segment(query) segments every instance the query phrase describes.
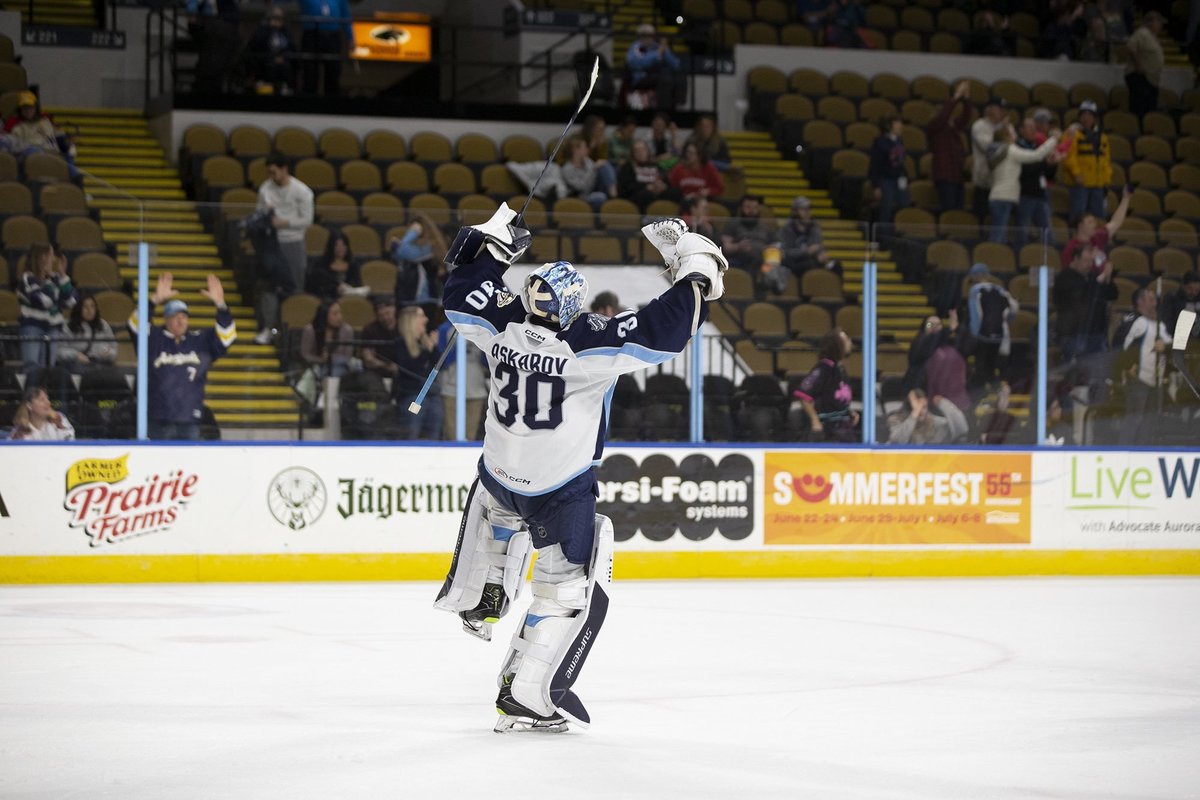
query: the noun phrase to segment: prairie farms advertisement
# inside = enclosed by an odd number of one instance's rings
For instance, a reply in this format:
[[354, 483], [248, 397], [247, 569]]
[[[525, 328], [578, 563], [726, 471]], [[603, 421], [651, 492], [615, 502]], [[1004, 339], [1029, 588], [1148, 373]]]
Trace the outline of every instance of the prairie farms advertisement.
[[767, 452], [764, 456], [764, 545], [977, 545], [1031, 544], [1031, 457], [1029, 453], [897, 452]]

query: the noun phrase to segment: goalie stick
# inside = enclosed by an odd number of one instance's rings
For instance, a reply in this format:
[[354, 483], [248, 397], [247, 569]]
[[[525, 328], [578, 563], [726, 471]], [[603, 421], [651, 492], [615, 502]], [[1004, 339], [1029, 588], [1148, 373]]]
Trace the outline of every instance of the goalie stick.
[[[591, 71], [589, 84], [574, 112], [563, 130], [537, 179], [533, 184], [525, 201], [512, 223], [519, 227], [523, 222], [523, 216], [549, 166], [553, 162], [570, 130], [575, 123], [578, 116], [589, 100], [598, 78], [600, 60], [598, 55]], [[452, 327], [445, 348], [429, 374], [415, 400], [410, 403], [408, 411], [413, 414], [419, 413], [432, 384], [455, 345], [457, 337], [457, 329]]]

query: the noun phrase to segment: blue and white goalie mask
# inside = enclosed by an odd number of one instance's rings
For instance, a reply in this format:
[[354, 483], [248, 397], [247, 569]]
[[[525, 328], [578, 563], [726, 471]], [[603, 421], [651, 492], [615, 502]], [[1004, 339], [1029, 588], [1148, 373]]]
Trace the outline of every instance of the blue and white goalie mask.
[[565, 329], [580, 315], [587, 298], [588, 288], [586, 279], [568, 261], [544, 264], [529, 274], [524, 283], [524, 294], [527, 308], [530, 314], [540, 317]]

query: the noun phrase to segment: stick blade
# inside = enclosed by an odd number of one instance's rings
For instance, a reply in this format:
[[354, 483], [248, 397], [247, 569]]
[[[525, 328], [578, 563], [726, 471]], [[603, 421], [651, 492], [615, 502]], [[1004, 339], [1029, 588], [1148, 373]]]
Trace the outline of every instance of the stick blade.
[[1196, 321], [1196, 312], [1187, 309], [1180, 311], [1173, 336], [1173, 341], [1172, 345], [1174, 350], [1183, 351], [1187, 349], [1187, 344]]
[[408, 409], [409, 413], [413, 414], [417, 414], [421, 411], [422, 405], [415, 401], [414, 401], [409, 404]]

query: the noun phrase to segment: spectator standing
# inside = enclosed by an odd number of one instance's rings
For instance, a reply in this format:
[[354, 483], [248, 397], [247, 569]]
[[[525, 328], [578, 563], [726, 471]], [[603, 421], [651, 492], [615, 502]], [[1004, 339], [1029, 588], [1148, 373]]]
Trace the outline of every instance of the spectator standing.
[[973, 207], [976, 215], [981, 221], [988, 210], [989, 196], [992, 180], [992, 170], [987, 153], [994, 142], [996, 130], [1006, 121], [1006, 102], [1001, 98], [991, 98], [986, 102], [982, 115], [971, 125], [970, 132], [972, 159], [972, 178], [974, 189]]
[[650, 143], [653, 156], [664, 170], [670, 170], [678, 160], [681, 154], [681, 149], [678, 142], [678, 130], [677, 126], [666, 113], [659, 111], [652, 117]]
[[1076, 56], [1076, 42], [1082, 39], [1086, 33], [1082, 2], [1064, 2], [1058, 4], [1058, 9], [1053, 21], [1043, 26], [1040, 37], [1039, 56], [1048, 59], [1070, 60]]
[[714, 199], [724, 191], [723, 180], [714, 166], [706, 161], [695, 143], [690, 143], [684, 146], [682, 159], [669, 173], [669, 183], [686, 198], [697, 195]]
[[883, 131], [872, 145], [868, 174], [868, 179], [873, 187], [874, 197], [878, 205], [878, 222], [891, 225], [898, 209], [909, 206], [908, 181], [905, 162], [906, 152], [901, 138], [904, 122], [898, 117], [889, 116], [883, 120]]
[[632, 202], [644, 212], [649, 203], [661, 199], [678, 202], [681, 196], [678, 190], [671, 186], [657, 161], [653, 159], [649, 145], [645, 140], [635, 139], [632, 145], [630, 158], [622, 163], [617, 175], [618, 195]]
[[1130, 364], [1125, 377], [1125, 395], [1126, 415], [1120, 427], [1119, 444], [1124, 445], [1153, 444], [1155, 429], [1151, 404], [1165, 376], [1165, 359], [1163, 355], [1171, 341], [1167, 328], [1158, 318], [1157, 299], [1149, 287], [1140, 287], [1133, 295], [1134, 311], [1125, 317], [1119, 329], [1125, 332], [1123, 340], [1113, 342], [1114, 347], [1129, 355]]
[[1122, 7], [1122, 0], [1105, 0], [1101, 5], [1101, 16], [1104, 20], [1106, 25], [1106, 38], [1113, 46], [1127, 41], [1129, 33]]
[[825, 44], [832, 47], [858, 49], [866, 46], [860, 31], [865, 25], [867, 16], [860, 0], [832, 0], [830, 21], [825, 34]]
[[354, 331], [350, 325], [344, 322], [339, 303], [335, 300], [327, 300], [319, 306], [312, 321], [303, 329], [301, 339], [301, 356], [314, 372], [318, 381], [331, 377], [340, 378], [350, 371], [353, 352]]
[[726, 171], [730, 169], [732, 160], [727, 143], [723, 136], [718, 132], [715, 117], [710, 114], [701, 114], [697, 120], [692, 134], [685, 143], [694, 143], [698, 146], [703, 157], [720, 171]]
[[445, 275], [444, 258], [448, 247], [440, 229], [426, 213], [414, 212], [408, 229], [402, 238], [393, 237], [389, 240], [388, 249], [393, 261], [397, 266], [395, 298], [399, 304], [439, 302], [441, 294], [441, 288]]
[[318, 73], [323, 73], [324, 80], [323, 93], [325, 97], [334, 97], [340, 93], [340, 79], [342, 60], [353, 40], [349, 9], [347, 0], [299, 0], [299, 7], [302, 20], [302, 34], [301, 45], [304, 56], [302, 72], [304, 91], [309, 94], [318, 94]]
[[817, 268], [832, 270], [840, 274], [841, 270], [838, 262], [830, 257], [824, 247], [823, 234], [820, 224], [812, 217], [811, 202], [807, 196], [798, 196], [793, 200], [789, 219], [779, 232], [781, 251], [781, 263], [799, 279], [809, 269]]
[[364, 368], [375, 372], [384, 377], [394, 378], [399, 370], [395, 360], [395, 342], [398, 336], [395, 300], [390, 296], [378, 296], [374, 302], [375, 318], [360, 331], [363, 342], [361, 352]]
[[38, 441], [68, 441], [76, 439], [74, 428], [65, 415], [55, 410], [52, 406], [46, 388], [36, 384], [25, 391], [21, 404], [13, 414], [13, 426], [11, 438], [15, 440]]
[[83, 296], [72, 310], [63, 341], [59, 343], [57, 358], [58, 363], [77, 374], [87, 371], [91, 366], [109, 366], [115, 363], [117, 355], [117, 342], [110, 325], [100, 316], [95, 297], [89, 294]]
[[774, 226], [761, 219], [762, 196], [747, 194], [742, 199], [739, 205], [738, 214], [727, 223], [722, 233], [722, 251], [731, 267], [738, 267], [751, 271], [756, 271], [762, 266], [764, 247], [777, 240], [778, 236]]
[[1093, 269], [1096, 262], [1096, 248], [1089, 243], [1074, 250], [1069, 266], [1057, 275], [1053, 291], [1054, 304], [1057, 311], [1057, 335], [1064, 359], [1068, 361], [1106, 351], [1109, 320], [1109, 303], [1117, 298], [1118, 292], [1112, 281], [1112, 263], [1105, 260], [1102, 270], [1097, 273]]
[[1151, 10], [1143, 16], [1142, 24], [1130, 37], [1127, 43], [1129, 61], [1126, 66], [1125, 80], [1129, 90], [1130, 112], [1139, 117], [1157, 109], [1159, 91], [1165, 56], [1159, 40], [1166, 20], [1159, 12]]
[[[155, 305], [164, 303], [162, 327], [152, 326], [148, 334], [148, 352], [145, 356], [150, 366], [148, 389], [149, 434], [151, 439], [197, 440], [203, 413], [204, 396], [208, 373], [213, 363], [225, 355], [237, 336], [234, 319], [226, 304], [222, 285], [215, 275], [207, 275], [207, 288], [200, 293], [213, 302], [217, 310], [214, 328], [198, 331], [189, 330], [188, 306], [176, 297], [172, 273], [163, 273], [158, 279], [155, 290], [149, 299]], [[136, 340], [139, 321], [135, 312], [128, 321]]]
[[929, 147], [932, 157], [932, 175], [942, 212], [962, 209], [964, 205], [964, 183], [963, 166], [966, 154], [962, 137], [968, 129], [971, 112], [968, 83], [962, 80], [955, 88], [954, 94], [944, 102], [942, 107], [926, 126]]
[[340, 230], [331, 233], [327, 242], [325, 253], [309, 272], [306, 284], [307, 291], [325, 300], [332, 300], [347, 294], [366, 296], [370, 291], [369, 287], [363, 286], [359, 266], [354, 260], [348, 240]]
[[1080, 43], [1078, 49], [1077, 57], [1080, 62], [1106, 63], [1110, 61], [1111, 53], [1108, 38], [1108, 29], [1103, 16], [1097, 15], [1092, 18], [1088, 24], [1086, 35]]
[[1086, 211], [1102, 218], [1106, 212], [1106, 191], [1113, 174], [1108, 136], [1100, 128], [1097, 107], [1094, 101], [1084, 100], [1079, 107], [1079, 127], [1071, 137], [1070, 146], [1062, 163], [1063, 170], [1068, 180], [1070, 197], [1070, 219], [1074, 224]]
[[1099, 272], [1107, 261], [1107, 249], [1112, 238], [1122, 225], [1127, 215], [1131, 195], [1127, 186], [1118, 207], [1109, 221], [1101, 226], [1098, 218], [1090, 213], [1085, 213], [1078, 221], [1075, 237], [1065, 245], [1061, 254], [1062, 265], [1066, 267], [1073, 260], [1076, 250], [1085, 245], [1091, 245], [1094, 249], [1095, 262], [1093, 270]]
[[188, 17], [188, 28], [198, 53], [195, 71], [194, 91], [200, 94], [216, 95], [224, 92], [225, 79], [237, 55], [241, 40], [239, 34], [240, 12], [238, 0], [187, 0], [185, 6]]
[[852, 343], [848, 334], [839, 328], [834, 328], [823, 336], [819, 345], [818, 361], [793, 394], [801, 403], [810, 421], [811, 441], [856, 442], [855, 428], [858, 423], [859, 415], [851, 409], [852, 394], [842, 362], [852, 353]]
[[[1190, 310], [1200, 315], [1200, 272], [1190, 271], [1182, 277], [1180, 288], [1163, 300], [1163, 318], [1168, 330], [1173, 332], [1177, 323], [1179, 313], [1184, 310]], [[1193, 326], [1192, 338], [1200, 338], [1200, 326]]]
[[964, 346], [964, 353], [974, 357], [974, 371], [970, 386], [977, 388], [1001, 378], [1004, 374], [1011, 351], [1011, 336], [1009, 324], [1019, 309], [1019, 304], [1004, 287], [992, 281], [990, 271], [985, 264], [977, 263], [968, 271], [968, 279], [975, 282], [967, 291], [966, 303], [968, 336]]
[[[1051, 211], [1048, 187], [1061, 157], [1058, 145], [1047, 156], [1044, 162], [1031, 162], [1021, 165], [1019, 180], [1019, 198], [1017, 208], [1018, 244], [1027, 240], [1030, 226], [1035, 226], [1038, 231], [1037, 241], [1051, 244], [1054, 240], [1051, 224]], [[1016, 146], [1024, 151], [1034, 151], [1051, 138], [1041, 136], [1034, 118], [1026, 117], [1022, 122]]]
[[400, 311], [397, 324], [399, 335], [397, 339], [395, 360], [398, 366], [398, 372], [393, 383], [393, 393], [407, 439], [441, 439], [444, 410], [439, 388], [435, 383], [418, 413], [413, 415], [407, 410], [420, 391], [427, 376], [437, 360], [438, 334], [427, 330], [428, 318], [420, 306], [408, 306]]
[[640, 91], [653, 90], [655, 94], [655, 107], [668, 110], [674, 109], [682, 102], [686, 89], [686, 78], [682, 71], [679, 59], [672, 51], [666, 37], [657, 37], [653, 24], [643, 23], [636, 28], [637, 37], [631, 45], [626, 56], [626, 67], [628, 71], [627, 88]]
[[1016, 133], [1011, 125], [1005, 125], [997, 133], [998, 150], [993, 152], [992, 184], [989, 194], [990, 231], [989, 240], [995, 242], [1006, 242], [1009, 220], [1020, 199], [1022, 168], [1026, 165], [1042, 166], [1047, 157], [1054, 152], [1058, 142], [1058, 131], [1053, 131], [1051, 136], [1036, 149], [1029, 150], [1018, 147], [1016, 143]]
[[296, 51], [295, 45], [286, 27], [285, 14], [282, 6], [272, 5], [260, 26], [255, 31], [248, 42], [247, 51], [251, 64], [256, 89], [259, 93], [292, 94], [294, 87], [294, 74], [293, 61]]
[[60, 271], [53, 251], [49, 245], [38, 243], [32, 245], [27, 255], [27, 269], [21, 276], [17, 289], [19, 308], [19, 328], [23, 370], [29, 377], [42, 368], [53, 365], [57, 360], [57, 341], [64, 326], [64, 313], [70, 311], [76, 303], [76, 296], [70, 279], [64, 271]]
[[[290, 174], [290, 161], [280, 153], [273, 153], [267, 157], [268, 179], [258, 188], [257, 209], [271, 211], [271, 224], [275, 229], [280, 253], [290, 273], [290, 288], [281, 279], [280, 286], [273, 288], [284, 294], [306, 285], [305, 277], [307, 264], [305, 233], [314, 218], [313, 192], [306, 184]], [[273, 336], [272, 328], [277, 325], [279, 296], [275, 291], [264, 291], [259, 301], [260, 331], [253, 341], [259, 344], [269, 344]]]

